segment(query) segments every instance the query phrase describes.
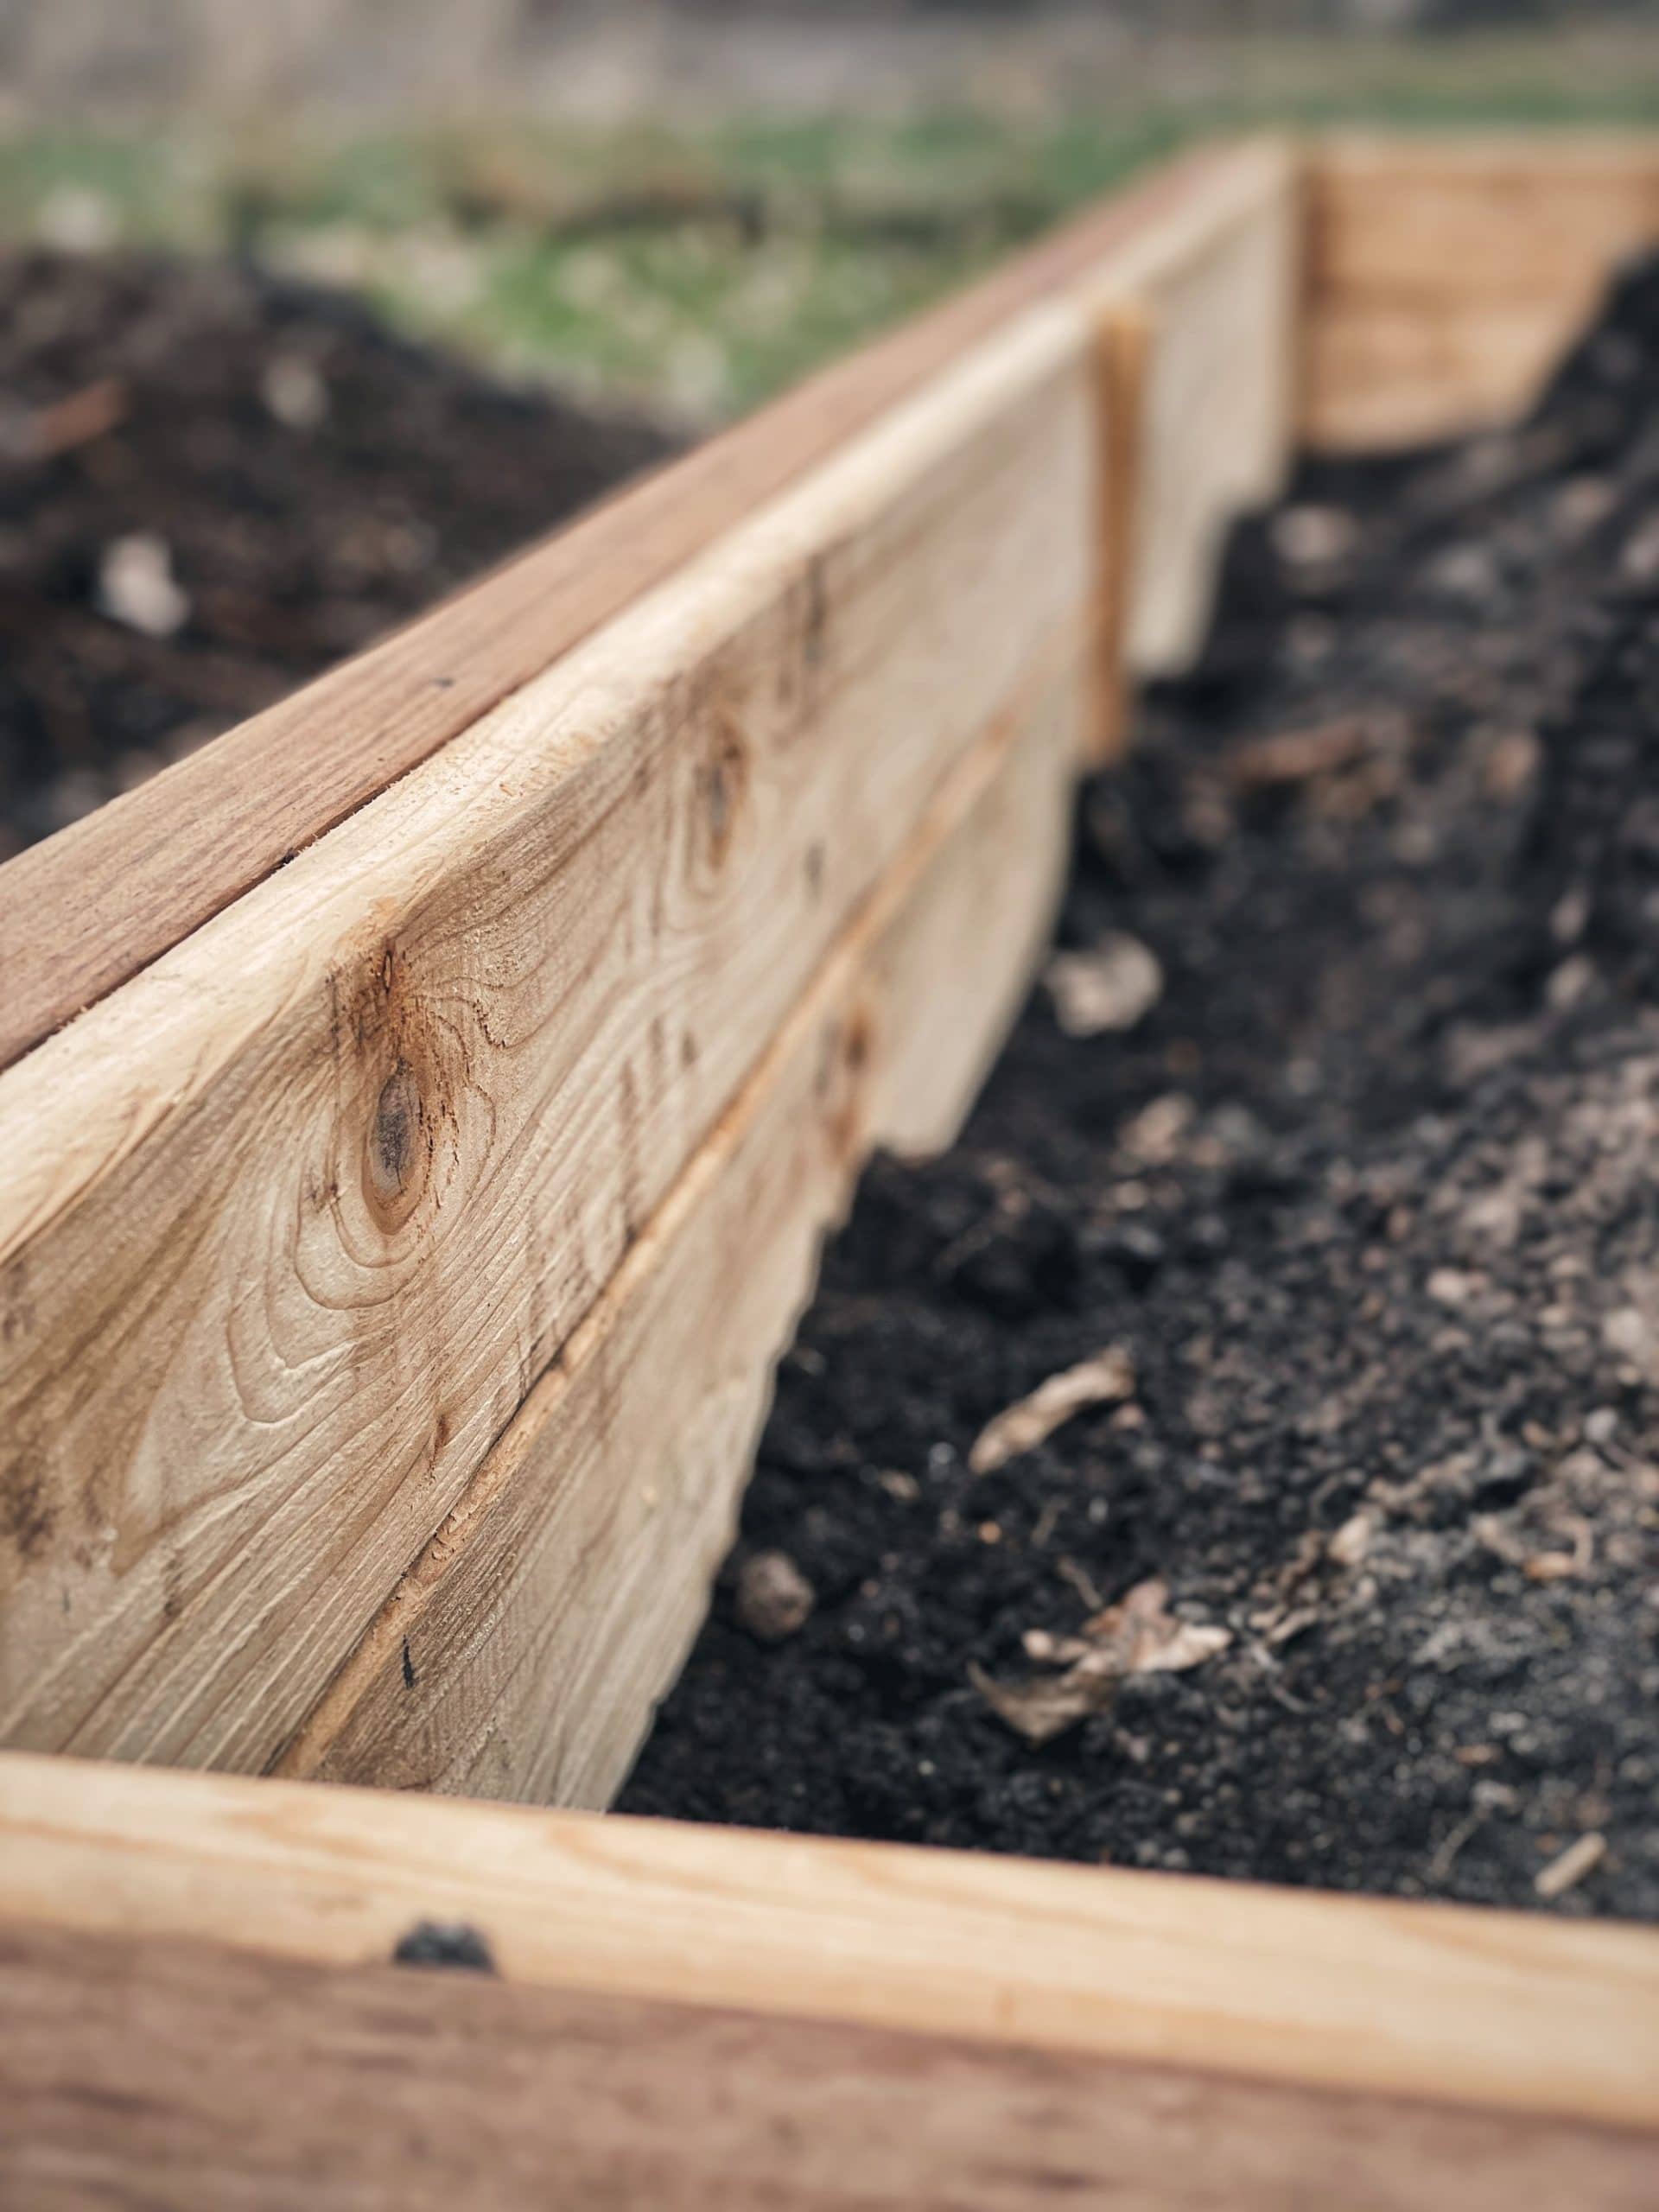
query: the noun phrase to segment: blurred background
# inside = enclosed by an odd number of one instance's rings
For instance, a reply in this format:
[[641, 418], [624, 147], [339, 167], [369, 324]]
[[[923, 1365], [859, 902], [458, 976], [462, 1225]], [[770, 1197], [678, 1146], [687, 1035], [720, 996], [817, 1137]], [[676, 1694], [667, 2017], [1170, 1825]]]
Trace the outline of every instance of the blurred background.
[[1648, 123], [1659, 110], [1659, 6], [1542, 0], [1107, 0], [1091, 7], [1020, 0], [2, 0], [0, 229], [75, 251], [137, 243], [237, 254], [366, 294], [404, 328], [452, 341], [505, 370], [652, 404], [695, 423], [748, 406], [820, 358], [947, 286], [1178, 140], [1266, 121], [1371, 120], [1396, 125]]
[[655, 458], [936, 296], [1136, 168], [1197, 137], [1279, 122], [1424, 128], [1642, 126], [1659, 117], [1659, 6], [1491, 0], [1112, 0], [1090, 7], [1034, 0], [60, 0], [0, 1], [0, 859], [154, 772]]

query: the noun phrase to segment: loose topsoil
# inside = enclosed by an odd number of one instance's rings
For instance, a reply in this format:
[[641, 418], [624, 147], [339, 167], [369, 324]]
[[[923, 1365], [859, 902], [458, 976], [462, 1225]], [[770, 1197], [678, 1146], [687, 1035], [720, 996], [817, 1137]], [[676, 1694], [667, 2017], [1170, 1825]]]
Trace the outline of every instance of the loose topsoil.
[[461, 363], [400, 341], [356, 302], [229, 264], [32, 253], [0, 261], [0, 858], [55, 830], [287, 692], [561, 520], [671, 446], [664, 432], [641, 421], [595, 418], [543, 394], [508, 390]]
[[[711, 1618], [621, 1800], [631, 1811], [1579, 1911], [1659, 1916], [1659, 268], [1631, 273], [1532, 420], [1518, 431], [1392, 462], [1305, 467], [1286, 505], [1237, 534], [1203, 664], [1147, 701], [1133, 758], [1083, 794], [1057, 968], [1037, 990], [958, 1147], [930, 1165], [874, 1164], [790, 1356]], [[1025, 1450], [995, 1417], [1085, 1362], [1081, 1408]]]

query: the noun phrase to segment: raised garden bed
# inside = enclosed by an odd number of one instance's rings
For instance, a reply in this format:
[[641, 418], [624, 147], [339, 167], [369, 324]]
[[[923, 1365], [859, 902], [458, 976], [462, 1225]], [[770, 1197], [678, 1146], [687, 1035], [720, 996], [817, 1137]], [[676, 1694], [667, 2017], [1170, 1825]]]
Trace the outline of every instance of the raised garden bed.
[[[1327, 448], [1444, 435], [1518, 413], [1591, 311], [1612, 262], [1659, 232], [1659, 159], [1647, 149], [1249, 149], [1197, 157], [613, 503], [459, 601], [0, 869], [7, 1068], [0, 1081], [0, 1366], [8, 1600], [0, 1620], [0, 1944], [24, 1997], [0, 2054], [19, 2187], [41, 2201], [278, 2202], [321, 2172], [341, 2202], [1027, 2202], [1060, 2188], [1149, 2205], [1641, 2202], [1659, 2134], [1659, 1941], [1646, 1933], [1173, 1878], [325, 1789], [333, 1781], [598, 1807], [611, 1800], [703, 1616], [779, 1353], [863, 1157], [949, 1140], [1027, 990], [1065, 875], [1075, 775], [1122, 741], [1124, 679], [1177, 676], [1200, 645], [1227, 519], [1276, 490], [1298, 432]], [[397, 1952], [494, 1961], [500, 1979], [393, 1967]]]
[[620, 1802], [629, 1810], [1659, 1920], [1659, 1647], [1654, 1212], [1645, 1196], [1659, 1109], [1653, 713], [1659, 696], [1659, 484], [1650, 420], [1659, 383], [1659, 264], [1636, 266], [1525, 423], [1389, 463], [1319, 459], [1238, 542], [1199, 665], [1149, 695], [1130, 758], [1090, 785], [1057, 953], [956, 1149], [872, 1172], [791, 1352], [712, 1617]]

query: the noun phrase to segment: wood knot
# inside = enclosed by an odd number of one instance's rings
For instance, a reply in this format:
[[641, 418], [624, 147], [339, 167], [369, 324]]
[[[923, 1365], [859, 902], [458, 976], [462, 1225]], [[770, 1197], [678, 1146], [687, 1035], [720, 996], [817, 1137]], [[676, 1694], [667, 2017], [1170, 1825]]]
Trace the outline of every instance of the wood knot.
[[430, 1150], [421, 1090], [409, 1062], [400, 1059], [382, 1085], [368, 1126], [364, 1149], [364, 1192], [372, 1212], [385, 1227], [397, 1227], [408, 1217], [419, 1196]]
[[868, 1083], [876, 1041], [874, 1019], [868, 1007], [860, 1003], [827, 1033], [818, 1071], [817, 1087], [830, 1143], [836, 1156], [853, 1163], [861, 1157], [865, 1141]]
[[713, 874], [723, 867], [739, 830], [751, 781], [750, 748], [743, 727], [743, 701], [741, 690], [716, 671], [705, 676], [697, 687], [690, 716], [698, 733], [690, 824], [690, 858], [693, 870]]
[[747, 757], [741, 740], [728, 726], [719, 729], [701, 775], [701, 793], [707, 834], [706, 851], [709, 861], [717, 867], [723, 862], [730, 845], [747, 779]]

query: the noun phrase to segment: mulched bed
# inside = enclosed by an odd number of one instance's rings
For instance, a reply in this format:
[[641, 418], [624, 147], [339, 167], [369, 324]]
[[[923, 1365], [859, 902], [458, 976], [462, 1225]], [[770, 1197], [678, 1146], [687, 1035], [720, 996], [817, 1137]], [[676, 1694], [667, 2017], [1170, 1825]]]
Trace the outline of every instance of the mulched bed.
[[[1531, 422], [1516, 432], [1383, 464], [1306, 467], [1282, 508], [1239, 533], [1204, 664], [1147, 701], [1133, 760], [1084, 792], [1057, 967], [1033, 996], [958, 1147], [931, 1165], [874, 1164], [791, 1354], [711, 1618], [621, 1801], [628, 1810], [1382, 1891], [1655, 1917], [1659, 1901], [1659, 268], [1632, 273]], [[998, 1418], [1049, 1382], [1022, 1428]]]
[[668, 436], [645, 422], [596, 418], [544, 395], [506, 389], [464, 364], [400, 341], [353, 301], [227, 264], [30, 253], [0, 259], [0, 859], [65, 824], [378, 636], [670, 449]]

